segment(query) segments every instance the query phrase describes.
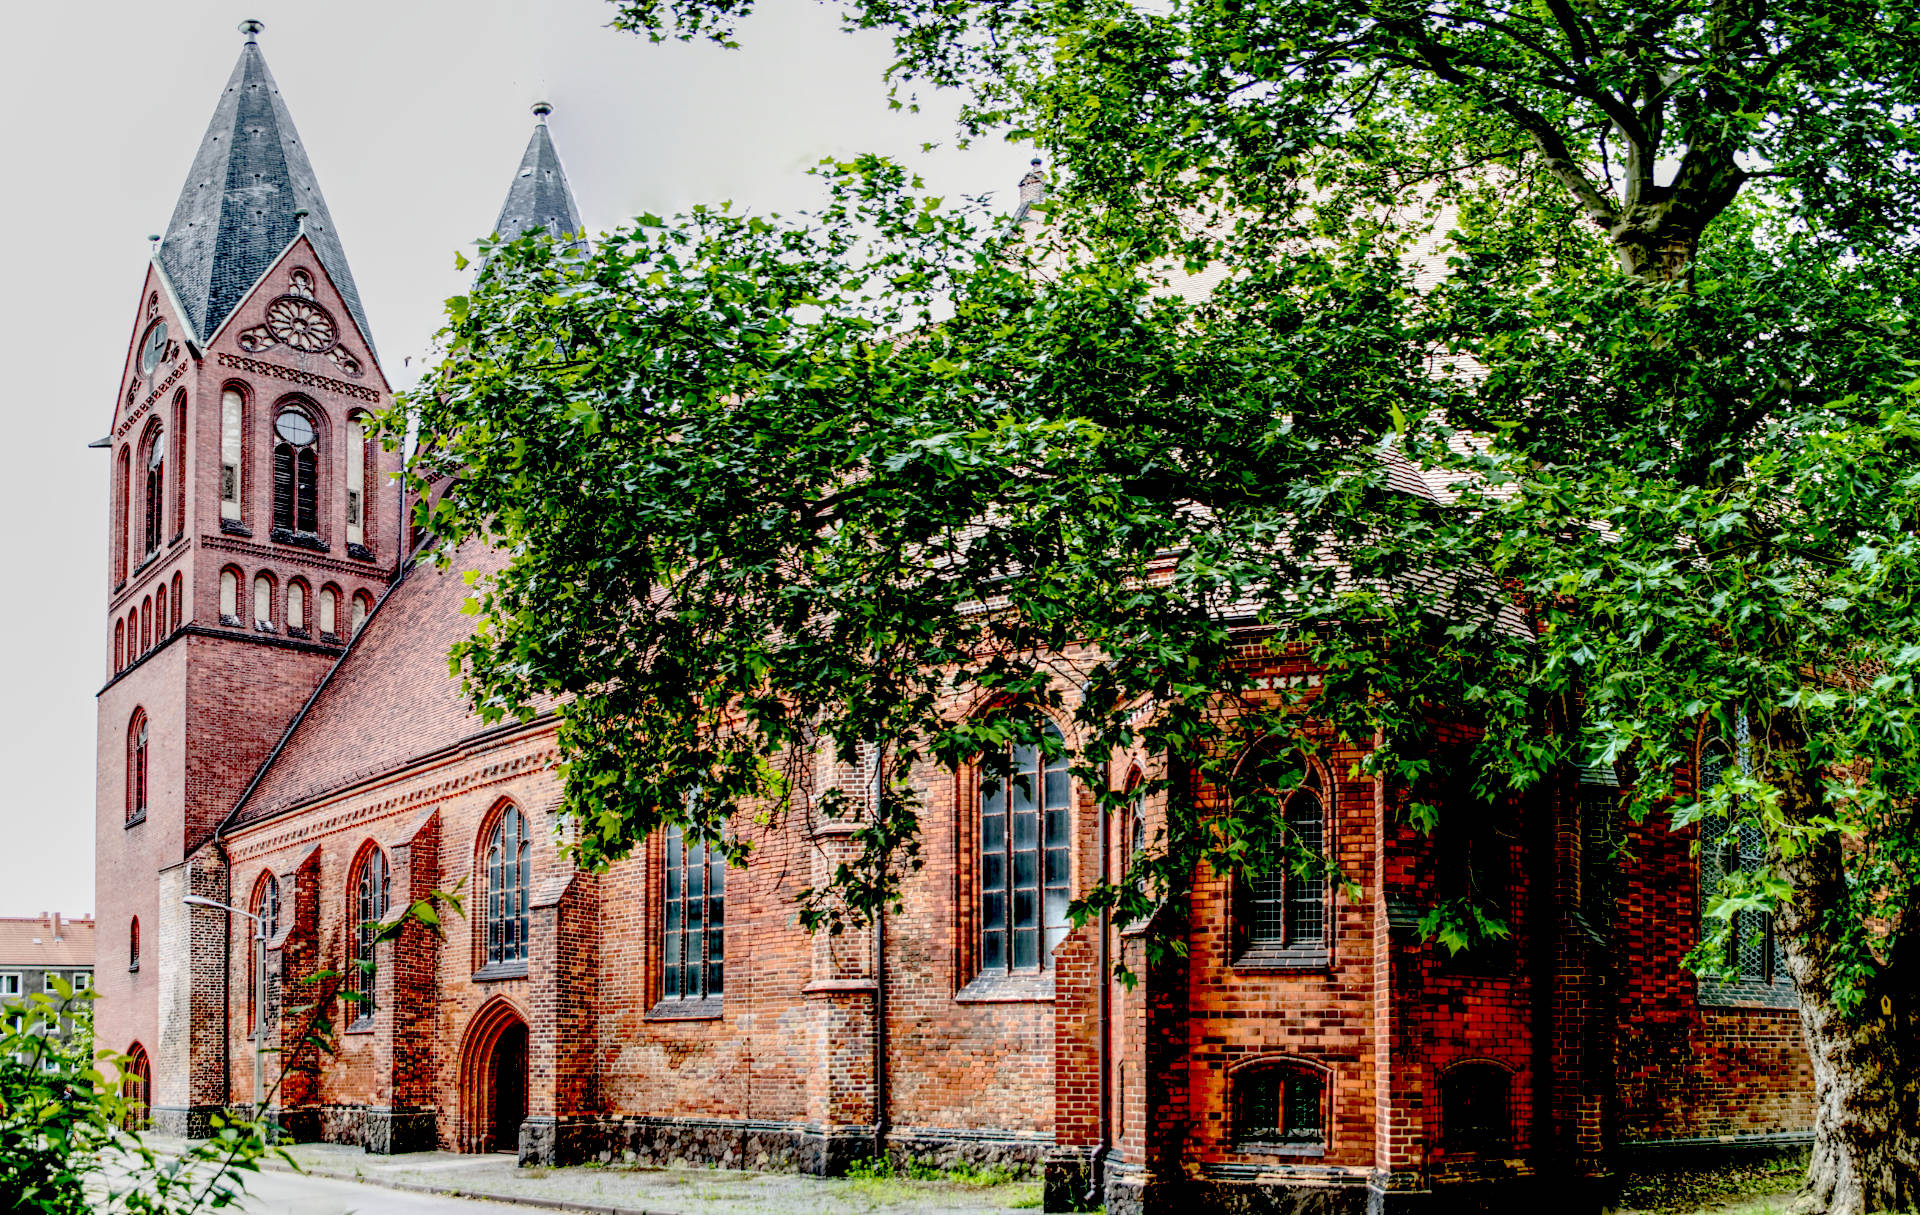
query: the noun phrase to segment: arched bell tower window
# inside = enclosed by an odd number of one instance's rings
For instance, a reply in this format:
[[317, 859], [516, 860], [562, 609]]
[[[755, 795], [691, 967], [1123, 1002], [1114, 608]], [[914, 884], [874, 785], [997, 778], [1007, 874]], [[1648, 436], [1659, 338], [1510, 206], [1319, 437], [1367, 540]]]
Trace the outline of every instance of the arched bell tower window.
[[253, 584], [254, 597], [253, 610], [253, 623], [255, 628], [264, 631], [272, 631], [274, 627], [273, 605], [274, 585], [272, 578], [263, 572], [256, 575]]
[[172, 578], [172, 602], [169, 626], [169, 631], [177, 630], [182, 623], [183, 609], [183, 575], [177, 571]]
[[145, 508], [142, 553], [150, 555], [158, 551], [164, 541], [166, 481], [166, 437], [163, 430], [157, 427], [150, 432], [145, 464], [144, 499]]
[[308, 588], [304, 580], [296, 578], [289, 582], [286, 594], [286, 623], [289, 630], [305, 636], [307, 628], [307, 611]]
[[370, 613], [372, 608], [372, 602], [370, 597], [365, 591], [355, 593], [352, 601], [350, 627], [350, 631], [356, 635]]
[[220, 574], [220, 612], [222, 623], [235, 626], [240, 625], [238, 601], [240, 572], [232, 567], [223, 568]]
[[241, 509], [244, 395], [237, 386], [229, 385], [222, 391], [221, 434], [221, 502], [220, 511], [222, 520], [237, 522], [241, 519]]
[[531, 843], [522, 811], [510, 803], [502, 807], [488, 834], [485, 852], [486, 910], [486, 945], [484, 963], [487, 967], [523, 964], [528, 957], [529, 899], [531, 876]]
[[367, 521], [366, 476], [368, 460], [366, 415], [356, 414], [348, 419], [346, 426], [346, 539], [348, 544], [364, 547]]
[[126, 822], [130, 824], [144, 819], [147, 813], [149, 766], [149, 721], [143, 710], [136, 709], [130, 721], [128, 733], [128, 756]]
[[317, 432], [312, 419], [298, 408], [281, 409], [275, 420], [274, 473], [274, 529], [283, 531], [311, 534], [317, 531], [317, 475], [318, 469]]

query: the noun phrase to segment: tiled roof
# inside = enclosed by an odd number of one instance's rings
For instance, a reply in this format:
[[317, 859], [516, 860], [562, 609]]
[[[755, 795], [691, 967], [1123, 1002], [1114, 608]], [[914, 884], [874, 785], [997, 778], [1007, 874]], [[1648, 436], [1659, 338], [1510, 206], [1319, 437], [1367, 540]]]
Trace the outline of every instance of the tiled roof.
[[94, 963], [95, 925], [91, 918], [67, 919], [56, 913], [45, 913], [35, 918], [0, 918], [0, 967], [21, 966], [91, 968]]
[[236, 824], [254, 822], [369, 778], [398, 769], [489, 729], [471, 710], [447, 664], [450, 646], [469, 635], [476, 619], [460, 610], [470, 590], [460, 574], [474, 568], [490, 574], [505, 565], [504, 553], [477, 542], [458, 550], [450, 567], [416, 566], [391, 588], [294, 723], [230, 821]]
[[290, 115], [257, 44], [249, 37], [219, 100], [158, 251], [158, 260], [184, 309], [196, 340], [206, 342], [302, 229], [295, 211], [306, 210], [305, 232], [371, 350], [374, 346], [358, 293], [332, 219]]
[[544, 230], [555, 236], [578, 235], [583, 228], [579, 212], [550, 135], [545, 116], [550, 108], [542, 103], [534, 108], [537, 121], [495, 225], [495, 232], [502, 237], [511, 239], [531, 231]]

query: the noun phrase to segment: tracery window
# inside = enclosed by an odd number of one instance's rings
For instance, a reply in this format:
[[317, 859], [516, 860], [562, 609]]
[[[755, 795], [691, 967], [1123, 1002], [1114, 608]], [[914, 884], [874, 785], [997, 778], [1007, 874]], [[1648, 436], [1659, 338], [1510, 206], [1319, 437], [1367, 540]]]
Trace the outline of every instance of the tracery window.
[[1325, 1083], [1321, 1072], [1300, 1064], [1277, 1062], [1248, 1065], [1231, 1073], [1235, 1138], [1239, 1143], [1309, 1150], [1324, 1149], [1326, 1138]]
[[353, 1018], [356, 1024], [371, 1020], [374, 1014], [375, 981], [372, 966], [375, 956], [375, 941], [381, 923], [387, 915], [390, 878], [387, 859], [378, 847], [369, 845], [354, 866], [349, 884], [349, 981], [351, 990], [360, 996]]
[[163, 542], [165, 522], [165, 473], [166, 441], [164, 431], [157, 427], [150, 432], [146, 464], [144, 494], [145, 511], [143, 552], [150, 555], [158, 551]]
[[1235, 934], [1237, 950], [1242, 961], [1256, 961], [1262, 955], [1295, 950], [1311, 953], [1325, 950], [1327, 939], [1327, 882], [1322, 865], [1327, 854], [1327, 806], [1319, 773], [1309, 767], [1305, 779], [1284, 796], [1279, 815], [1289, 851], [1272, 855], [1263, 873], [1242, 878], [1236, 885]]
[[1147, 843], [1147, 833], [1144, 778], [1139, 768], [1135, 767], [1129, 773], [1125, 787], [1130, 793], [1126, 811], [1125, 851], [1120, 861], [1123, 869], [1134, 864], [1145, 851]]
[[676, 826], [666, 832], [664, 843], [662, 1000], [699, 1000], [720, 997], [724, 989], [724, 936], [725, 856], [702, 841], [687, 841], [681, 828]]
[[286, 408], [275, 418], [274, 474], [274, 529], [283, 531], [311, 534], [317, 531], [317, 433], [312, 419], [300, 409]]
[[1493, 1063], [1471, 1062], [1457, 1065], [1442, 1075], [1440, 1083], [1442, 1144], [1452, 1151], [1500, 1152], [1508, 1149], [1513, 1141], [1510, 1105], [1511, 1076], [1506, 1070]]
[[489, 966], [524, 962], [528, 956], [529, 917], [528, 912], [531, 877], [531, 844], [523, 814], [513, 804], [507, 804], [496, 817], [488, 837], [485, 856], [486, 892], [486, 945], [484, 963]]
[[128, 739], [128, 792], [126, 810], [126, 821], [131, 823], [145, 818], [148, 802], [149, 756], [149, 721], [143, 710], [136, 709], [130, 721]]
[[243, 461], [243, 421], [244, 397], [239, 388], [229, 385], [222, 392], [221, 443], [220, 518], [237, 522], [241, 519], [242, 465]]
[[[982, 971], [1028, 971], [1042, 969], [1068, 928], [1071, 785], [1064, 751], [1049, 760], [1039, 745], [1016, 742], [981, 764], [979, 795], [979, 964]], [[1045, 728], [1046, 737], [1059, 742], [1060, 733], [1050, 722]]]

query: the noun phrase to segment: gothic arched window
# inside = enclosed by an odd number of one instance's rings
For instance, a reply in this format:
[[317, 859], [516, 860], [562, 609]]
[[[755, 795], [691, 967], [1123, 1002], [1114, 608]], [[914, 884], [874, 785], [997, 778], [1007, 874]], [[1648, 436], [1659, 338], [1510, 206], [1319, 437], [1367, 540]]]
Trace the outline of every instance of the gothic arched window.
[[[1296, 950], [1315, 952], [1326, 948], [1326, 874], [1318, 867], [1327, 854], [1327, 809], [1318, 772], [1309, 768], [1304, 780], [1284, 796], [1279, 809], [1287, 851], [1276, 850], [1263, 871], [1236, 883], [1235, 945], [1242, 960], [1257, 960], [1257, 954]], [[1273, 766], [1298, 770], [1290, 760], [1274, 757]]]
[[182, 623], [183, 609], [183, 575], [177, 571], [172, 578], [172, 605], [169, 626], [169, 631], [177, 630]]
[[185, 531], [185, 485], [186, 391], [181, 389], [174, 397], [173, 438], [173, 450], [171, 456], [173, 464], [172, 515], [171, 528], [172, 536], [177, 540]]
[[[265, 937], [269, 942], [278, 935], [281, 911], [281, 893], [277, 878], [270, 872], [263, 872], [255, 884], [250, 911], [259, 918]], [[250, 937], [247, 989], [249, 993], [249, 1026], [258, 1028], [263, 1024], [262, 1010], [258, 1005], [259, 985], [255, 980], [262, 962], [259, 939]], [[271, 1016], [271, 999], [265, 1012], [269, 1021]]]
[[317, 431], [311, 418], [300, 410], [287, 407], [275, 418], [274, 475], [274, 529], [282, 531], [311, 534], [317, 531]]
[[339, 590], [331, 585], [325, 585], [319, 591], [316, 604], [317, 628], [323, 636], [333, 636], [337, 634], [336, 619], [339, 596]]
[[130, 721], [128, 736], [128, 759], [126, 821], [130, 823], [144, 819], [148, 803], [149, 753], [149, 721], [143, 710], [136, 709]]
[[139, 609], [140, 631], [140, 649], [143, 654], [151, 648], [154, 635], [154, 611], [152, 598], [149, 596], [144, 598]]
[[687, 841], [680, 827], [674, 826], [665, 833], [664, 846], [662, 999], [667, 1000], [696, 1000], [722, 997], [724, 986], [724, 930], [725, 862], [723, 855], [703, 842]]
[[140, 968], [140, 927], [137, 916], [131, 918], [129, 928], [128, 972], [137, 972]]
[[506, 804], [496, 817], [488, 835], [485, 853], [486, 909], [486, 940], [484, 964], [488, 966], [524, 962], [528, 956], [528, 912], [531, 877], [531, 845], [524, 816], [513, 804]]
[[263, 572], [257, 574], [253, 582], [253, 623], [256, 628], [270, 631], [273, 627], [273, 597], [274, 585], [270, 576]]
[[[1035, 970], [1041, 968], [1068, 930], [1070, 817], [1071, 790], [1065, 753], [1047, 759], [1042, 747], [1017, 742], [982, 762], [980, 776], [979, 966], [983, 970]], [[1059, 742], [1060, 733], [1050, 722], [1045, 728], [1046, 737]]]
[[154, 593], [154, 624], [153, 631], [156, 642], [164, 639], [167, 634], [169, 614], [168, 605], [168, 585], [163, 581]]
[[[1744, 818], [1734, 822], [1718, 816], [1701, 820], [1700, 909], [1704, 936], [1710, 906], [1728, 880], [1737, 874], [1758, 872], [1766, 867], [1766, 836], [1759, 825]], [[1722, 960], [1744, 981], [1766, 983], [1784, 980], [1784, 950], [1774, 931], [1772, 916], [1764, 911], [1736, 911], [1730, 919], [1728, 939]], [[1752, 745], [1746, 718], [1737, 720], [1733, 744], [1718, 734], [1708, 738], [1700, 747], [1698, 766], [1699, 793], [1702, 797], [1712, 792], [1727, 776], [1745, 774], [1750, 770]]]
[[241, 623], [238, 618], [238, 592], [240, 575], [238, 570], [232, 567], [222, 569], [220, 576], [220, 613], [224, 624], [237, 625]]
[[349, 982], [352, 990], [361, 997], [352, 1018], [355, 1023], [362, 1023], [373, 1018], [375, 984], [372, 970], [377, 932], [388, 910], [389, 876], [387, 859], [377, 846], [369, 845], [355, 864], [349, 884]]
[[166, 444], [164, 431], [156, 427], [150, 433], [146, 463], [144, 490], [145, 515], [143, 553], [150, 554], [157, 552], [163, 543], [165, 523], [165, 468]]

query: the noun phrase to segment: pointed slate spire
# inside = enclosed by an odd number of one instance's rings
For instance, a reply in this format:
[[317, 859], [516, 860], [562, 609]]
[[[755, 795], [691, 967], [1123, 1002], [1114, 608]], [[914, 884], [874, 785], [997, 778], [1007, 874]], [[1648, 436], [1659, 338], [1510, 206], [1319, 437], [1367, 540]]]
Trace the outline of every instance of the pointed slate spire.
[[206, 342], [303, 228], [371, 351], [373, 345], [362, 305], [332, 220], [289, 113], [255, 39], [263, 24], [251, 20], [240, 23], [247, 40], [217, 105], [158, 251], [158, 260], [170, 280], [198, 341]]
[[535, 230], [544, 230], [555, 235], [578, 235], [583, 227], [575, 201], [549, 134], [546, 118], [553, 108], [547, 102], [539, 102], [532, 107], [536, 124], [495, 225], [495, 234], [510, 239]]

